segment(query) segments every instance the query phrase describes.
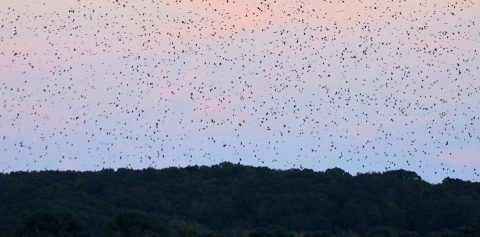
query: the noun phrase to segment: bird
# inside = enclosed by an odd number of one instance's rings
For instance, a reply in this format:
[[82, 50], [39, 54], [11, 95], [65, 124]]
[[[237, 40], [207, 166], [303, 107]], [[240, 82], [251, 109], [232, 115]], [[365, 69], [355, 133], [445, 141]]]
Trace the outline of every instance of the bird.
[[429, 180], [439, 180], [450, 175], [479, 181], [479, 163], [475, 158], [480, 146], [480, 59], [478, 55], [479, 27], [477, 13], [480, 5], [474, 1], [450, 2], [428, 2], [417, 0], [379, 2], [369, 1], [293, 1], [171, 0], [108, 1], [78, 0], [55, 5], [42, 1], [24, 3], [9, 1], [1, 6], [0, 31], [0, 171], [56, 169], [95, 170], [106, 168], [156, 168], [218, 163], [226, 160], [246, 164], [284, 168], [313, 168], [319, 170], [338, 165], [350, 172], [382, 171], [402, 168], [416, 171]]

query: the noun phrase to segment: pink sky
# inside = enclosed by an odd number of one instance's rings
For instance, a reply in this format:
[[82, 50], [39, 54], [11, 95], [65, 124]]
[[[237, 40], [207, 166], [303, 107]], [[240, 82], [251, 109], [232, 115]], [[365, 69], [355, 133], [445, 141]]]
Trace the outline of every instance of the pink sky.
[[225, 160], [279, 168], [312, 167], [319, 170], [338, 165], [352, 173], [403, 168], [417, 171], [428, 180], [438, 181], [447, 176], [478, 180], [479, 163], [475, 152], [480, 145], [479, 132], [480, 91], [478, 47], [480, 1], [426, 1], [411, 0], [396, 2], [372, 1], [231, 1], [24, 1], [5, 0], [0, 8], [0, 155], [0, 170], [51, 169], [98, 169], [102, 167], [136, 167], [199, 164], [211, 164]]

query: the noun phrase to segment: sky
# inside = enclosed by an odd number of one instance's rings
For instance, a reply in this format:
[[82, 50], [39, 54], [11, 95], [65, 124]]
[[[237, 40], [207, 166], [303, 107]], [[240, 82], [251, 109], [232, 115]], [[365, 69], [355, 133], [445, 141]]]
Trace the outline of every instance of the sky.
[[480, 1], [424, 1], [414, 0], [392, 1], [307, 1], [202, 0], [174, 1], [139, 0], [119, 1], [2, 0], [0, 4], [0, 172], [39, 170], [94, 170], [124, 167], [139, 169], [149, 167], [160, 168], [173, 166], [210, 165], [225, 161], [279, 169], [306, 168], [320, 171], [338, 166], [352, 174], [400, 169], [415, 171], [427, 181], [440, 183], [446, 176], [480, 182], [480, 57]]

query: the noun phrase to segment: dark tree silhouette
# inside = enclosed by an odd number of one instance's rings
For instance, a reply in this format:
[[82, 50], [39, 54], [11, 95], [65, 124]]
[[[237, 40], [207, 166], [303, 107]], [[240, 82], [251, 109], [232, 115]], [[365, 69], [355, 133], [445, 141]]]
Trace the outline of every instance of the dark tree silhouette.
[[[480, 184], [448, 178], [439, 184], [431, 184], [424, 181], [415, 173], [403, 170], [364, 174], [353, 176], [340, 169], [331, 169], [324, 172], [315, 172], [311, 170], [279, 170], [222, 163], [211, 167], [199, 167], [135, 170], [124, 169], [93, 172], [65, 172], [51, 171], [41, 172], [0, 174], [0, 235], [5, 236], [87, 236], [89, 232], [93, 236], [229, 236], [236, 237], [259, 236], [293, 236], [297, 237], [334, 236], [479, 236], [480, 204]], [[30, 213], [44, 213], [36, 216]]]

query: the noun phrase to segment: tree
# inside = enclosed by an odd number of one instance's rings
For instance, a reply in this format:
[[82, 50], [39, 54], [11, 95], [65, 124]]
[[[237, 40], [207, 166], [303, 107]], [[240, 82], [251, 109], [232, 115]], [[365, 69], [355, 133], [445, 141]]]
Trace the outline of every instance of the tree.
[[128, 213], [126, 214], [122, 214], [116, 217], [113, 223], [108, 226], [106, 232], [106, 236], [117, 237], [127, 237], [131, 236], [142, 237], [167, 237], [172, 235], [166, 228], [164, 228], [161, 224], [157, 223], [144, 215], [136, 213]]
[[26, 218], [16, 231], [16, 235], [22, 237], [86, 237], [91, 235], [86, 231], [84, 226], [77, 220], [69, 214], [53, 213], [39, 213]]

